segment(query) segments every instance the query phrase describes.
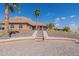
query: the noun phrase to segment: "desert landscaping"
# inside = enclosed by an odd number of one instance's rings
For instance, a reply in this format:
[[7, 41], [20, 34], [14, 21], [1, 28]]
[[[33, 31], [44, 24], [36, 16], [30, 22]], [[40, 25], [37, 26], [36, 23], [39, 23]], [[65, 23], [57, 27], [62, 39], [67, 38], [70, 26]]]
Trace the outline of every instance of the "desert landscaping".
[[[5, 56], [5, 55], [8, 56], [73, 56], [71, 55], [76, 56], [78, 56], [79, 54], [79, 44], [74, 41], [74, 40], [60, 39], [54, 39], [54, 38], [50, 40], [49, 38], [49, 40], [45, 39], [44, 40], [41, 38], [37, 39], [39, 38], [33, 39], [22, 39], [18, 38], [20, 39], [12, 40], [11, 39], [7, 41], [5, 38], [6, 41], [0, 41], [0, 55]], [[70, 34], [65, 32], [65, 33], [56, 32], [50, 33], [50, 31], [48, 35], [51, 37], [51, 33], [53, 38], [53, 36], [56, 37], [55, 35], [57, 35], [57, 37], [62, 37], [66, 36], [66, 38], [68, 34], [68, 36], [68, 37], [72, 38], [73, 38], [73, 36], [71, 37], [69, 35], [72, 35]], [[32, 31], [31, 33], [33, 33]], [[58, 34], [59, 33], [61, 34]], [[65, 35], [62, 35], [63, 34]], [[40, 38], [40, 35], [39, 36]]]
[[0, 9], [0, 56], [79, 56], [79, 22], [78, 24], [79, 20], [78, 9], [79, 6], [75, 4], [52, 4], [54, 3], [47, 4], [49, 3], [41, 4], [34, 4], [36, 3], [32, 4], [28, 3], [29, 4], [25, 3], [1, 3], [0, 6], [3, 6], [1, 7], [0, 7], [1, 11]]

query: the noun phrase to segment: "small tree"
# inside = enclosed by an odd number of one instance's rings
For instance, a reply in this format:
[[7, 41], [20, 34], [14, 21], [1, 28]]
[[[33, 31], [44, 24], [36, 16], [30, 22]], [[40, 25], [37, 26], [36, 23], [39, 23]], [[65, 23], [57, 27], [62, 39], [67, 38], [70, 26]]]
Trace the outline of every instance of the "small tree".
[[48, 30], [55, 30], [55, 24], [54, 23], [50, 23], [46, 25]]
[[63, 30], [64, 31], [69, 32], [70, 30], [70, 28], [66, 26], [65, 26]]
[[52, 23], [49, 24], [49, 29], [51, 30], [53, 27]]

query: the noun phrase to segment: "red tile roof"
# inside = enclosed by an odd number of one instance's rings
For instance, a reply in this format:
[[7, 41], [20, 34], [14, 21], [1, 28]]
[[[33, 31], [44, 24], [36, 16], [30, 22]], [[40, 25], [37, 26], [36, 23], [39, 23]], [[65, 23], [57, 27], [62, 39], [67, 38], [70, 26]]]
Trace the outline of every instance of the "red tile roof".
[[[11, 18], [10, 17], [9, 22], [12, 23], [27, 23], [33, 26], [37, 25], [35, 24], [37, 23], [32, 20], [32, 19], [24, 17], [20, 17], [16, 16], [17, 17]], [[43, 25], [44, 26], [46, 26], [46, 25], [40, 22], [38, 22], [38, 25], [42, 25], [41, 26]]]

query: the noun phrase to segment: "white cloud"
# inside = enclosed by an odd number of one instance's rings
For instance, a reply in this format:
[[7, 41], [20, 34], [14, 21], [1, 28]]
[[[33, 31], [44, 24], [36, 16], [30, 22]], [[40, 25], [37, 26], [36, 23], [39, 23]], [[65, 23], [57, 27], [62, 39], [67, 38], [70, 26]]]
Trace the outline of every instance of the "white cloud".
[[61, 17], [62, 20], [65, 20], [67, 18], [65, 17]]
[[61, 25], [59, 23], [60, 19], [61, 18], [57, 17], [54, 22], [55, 23], [55, 27], [57, 27], [57, 28]]
[[71, 15], [70, 18], [74, 18], [75, 16], [76, 15]]
[[61, 25], [58, 23], [56, 23], [55, 26], [58, 27]]
[[61, 18], [56, 18], [54, 22], [54, 23], [58, 23], [60, 19]]

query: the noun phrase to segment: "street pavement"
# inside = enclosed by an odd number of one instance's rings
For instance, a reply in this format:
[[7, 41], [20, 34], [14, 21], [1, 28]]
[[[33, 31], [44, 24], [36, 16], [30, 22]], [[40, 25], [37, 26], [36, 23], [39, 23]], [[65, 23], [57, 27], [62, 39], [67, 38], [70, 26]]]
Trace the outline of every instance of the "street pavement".
[[35, 40], [16, 40], [16, 41], [2, 42], [0, 42], [0, 56], [79, 56], [79, 44], [74, 42], [74, 41], [59, 40], [43, 40], [39, 41]]

